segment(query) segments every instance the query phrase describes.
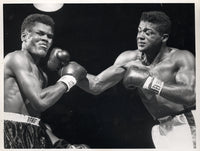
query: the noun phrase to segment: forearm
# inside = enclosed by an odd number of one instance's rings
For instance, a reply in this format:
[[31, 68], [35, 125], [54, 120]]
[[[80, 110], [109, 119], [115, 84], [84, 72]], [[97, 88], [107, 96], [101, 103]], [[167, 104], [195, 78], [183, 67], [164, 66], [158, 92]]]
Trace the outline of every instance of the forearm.
[[53, 85], [41, 90], [40, 94], [39, 92], [38, 100], [34, 101], [33, 101], [32, 105], [33, 103], [34, 108], [35, 108], [41, 112], [45, 111], [47, 109], [56, 103], [62, 96], [66, 91], [66, 87], [63, 83], [59, 82], [58, 82], [54, 85]]
[[182, 85], [178, 85], [164, 84], [164, 85], [161, 91], [160, 96], [161, 96], [167, 99], [172, 102], [179, 104], [182, 104], [186, 106], [190, 106], [195, 104], [195, 92], [193, 88], [189, 86]]
[[115, 66], [111, 66], [102, 72], [98, 75], [96, 76], [89, 74], [87, 74], [87, 78], [79, 82], [78, 85], [81, 89], [85, 90], [85, 91], [94, 95], [97, 95], [101, 93], [110, 88], [119, 82], [123, 77], [125, 70], [123, 68]]

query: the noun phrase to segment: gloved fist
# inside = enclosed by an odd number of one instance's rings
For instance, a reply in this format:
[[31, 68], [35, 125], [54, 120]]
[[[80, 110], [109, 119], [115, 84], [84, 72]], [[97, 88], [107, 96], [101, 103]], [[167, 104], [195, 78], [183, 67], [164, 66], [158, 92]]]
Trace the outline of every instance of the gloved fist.
[[77, 63], [75, 62], [69, 62], [69, 64], [68, 65], [63, 67], [59, 70], [59, 74], [61, 77], [58, 81], [62, 82], [67, 85], [68, 89], [68, 92], [70, 88], [74, 86], [77, 82], [85, 78], [87, 74], [87, 72], [84, 67], [83, 67]]
[[140, 68], [136, 66], [130, 66], [127, 70], [125, 74], [123, 79], [123, 83], [125, 87], [125, 88], [130, 89], [132, 89], [136, 87], [142, 87], [144, 84], [147, 78], [148, 78], [150, 74], [149, 74], [148, 70]]
[[164, 82], [157, 78], [150, 75], [149, 71], [147, 69], [138, 67], [136, 66], [130, 66], [127, 70], [124, 76], [123, 81], [124, 86], [128, 89], [132, 89], [136, 87], [139, 87], [152, 92], [155, 94], [161, 95], [160, 94], [164, 85]]
[[70, 61], [68, 65], [63, 67], [59, 70], [59, 74], [60, 76], [69, 75], [73, 76], [77, 81], [78, 81], [86, 77], [87, 73], [86, 69], [84, 67], [73, 61]]
[[57, 71], [61, 68], [69, 63], [70, 58], [70, 54], [65, 50], [63, 50], [59, 48], [53, 48], [53, 49], [50, 54], [49, 59], [47, 63], [48, 70], [49, 68], [52, 71]]

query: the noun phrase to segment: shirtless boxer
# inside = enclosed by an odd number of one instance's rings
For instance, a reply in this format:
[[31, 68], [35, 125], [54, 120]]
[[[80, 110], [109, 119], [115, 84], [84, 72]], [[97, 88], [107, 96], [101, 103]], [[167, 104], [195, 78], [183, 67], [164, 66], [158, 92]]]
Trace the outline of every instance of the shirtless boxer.
[[186, 50], [181, 50], [167, 46], [167, 41], [169, 37], [171, 22], [169, 18], [164, 12], [154, 11], [151, 12], [144, 12], [142, 14], [138, 28], [137, 41], [138, 50], [132, 50], [126, 51], [120, 54], [113, 65], [96, 76], [87, 73], [87, 79], [80, 82], [79, 87], [90, 93], [97, 95], [116, 84], [123, 79], [124, 86], [129, 89], [137, 88], [137, 90], [143, 103], [153, 118], [160, 123], [152, 128], [152, 138], [156, 148], [195, 148], [195, 124], [193, 116], [191, 112], [195, 105], [195, 59], [192, 53]]
[[61, 49], [55, 48], [51, 51], [50, 57], [48, 63], [48, 67], [52, 70], [59, 71], [61, 78], [53, 85], [47, 87], [47, 76], [39, 66], [40, 60], [46, 56], [53, 42], [54, 28], [54, 20], [49, 16], [41, 14], [32, 14], [25, 18], [21, 27], [21, 35], [22, 45], [21, 50], [17, 50], [6, 55], [4, 61], [4, 148], [53, 148], [62, 145], [68, 145], [66, 141], [55, 142], [58, 138], [54, 136], [54, 141], [52, 143], [47, 133], [52, 134], [50, 130], [46, 132], [46, 128], [40, 120], [40, 114], [58, 101], [64, 93], [68, 92], [80, 79], [86, 77], [86, 70], [81, 66], [75, 62], [69, 62], [69, 54]]

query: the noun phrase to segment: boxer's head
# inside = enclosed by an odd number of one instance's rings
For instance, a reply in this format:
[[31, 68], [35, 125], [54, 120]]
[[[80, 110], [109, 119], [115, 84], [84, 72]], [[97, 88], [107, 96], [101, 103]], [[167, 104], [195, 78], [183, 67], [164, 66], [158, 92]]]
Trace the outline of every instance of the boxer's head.
[[53, 19], [49, 16], [42, 14], [32, 14], [28, 16], [24, 19], [24, 20], [21, 27], [21, 32], [22, 48], [28, 51], [32, 54], [39, 57], [45, 57], [48, 51], [48, 50], [51, 46], [53, 41], [54, 29], [54, 23]]
[[164, 34], [170, 34], [171, 26], [171, 21], [169, 17], [163, 12], [157, 11], [151, 11], [149, 12], [143, 12], [141, 16], [140, 21], [148, 22], [156, 25], [156, 29], [161, 35]]
[[138, 27], [137, 41], [138, 49], [141, 51], [145, 51], [151, 49], [155, 49], [160, 48], [162, 44], [167, 42], [170, 31], [171, 26], [171, 22], [169, 18], [164, 12], [156, 11], [151, 11], [149, 12], [143, 12], [141, 17], [140, 19], [140, 23]]

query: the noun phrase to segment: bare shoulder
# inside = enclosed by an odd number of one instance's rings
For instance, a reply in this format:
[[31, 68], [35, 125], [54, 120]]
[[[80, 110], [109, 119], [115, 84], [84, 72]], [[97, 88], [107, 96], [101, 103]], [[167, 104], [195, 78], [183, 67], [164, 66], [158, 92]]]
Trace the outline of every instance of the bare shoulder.
[[195, 62], [195, 58], [194, 56], [190, 51], [186, 50], [182, 50], [174, 48], [171, 48], [174, 50], [172, 50], [173, 52], [171, 58], [172, 59], [178, 63], [180, 65], [184, 65], [182, 64], [186, 65], [190, 65], [194, 66]]
[[172, 51], [174, 51], [173, 55], [174, 53], [174, 57], [179, 57], [177, 56], [186, 57], [194, 57], [194, 55], [188, 50], [181, 50], [176, 48], [172, 48]]
[[182, 50], [174, 48], [172, 48], [173, 50], [171, 51], [175, 51], [174, 52], [172, 56], [174, 60], [175, 58], [178, 59], [194, 59], [194, 56], [190, 51], [186, 50]]
[[7, 54], [4, 59], [6, 62], [12, 62], [19, 61], [19, 60], [21, 61], [19, 62], [24, 61], [25, 58], [23, 57], [25, 57], [22, 52], [17, 50], [17, 51], [12, 52]]
[[135, 60], [137, 56], [137, 54], [140, 52], [137, 50], [127, 50], [123, 52], [117, 57], [117, 58], [115, 62], [116, 66], [118, 63], [119, 65], [124, 64], [132, 60]]
[[12, 52], [6, 55], [4, 59], [4, 66], [8, 68], [10, 67], [11, 68], [15, 69], [15, 68], [19, 69], [21, 67], [27, 67], [29, 64], [27, 58], [23, 53], [22, 51], [15, 51], [13, 52]]

